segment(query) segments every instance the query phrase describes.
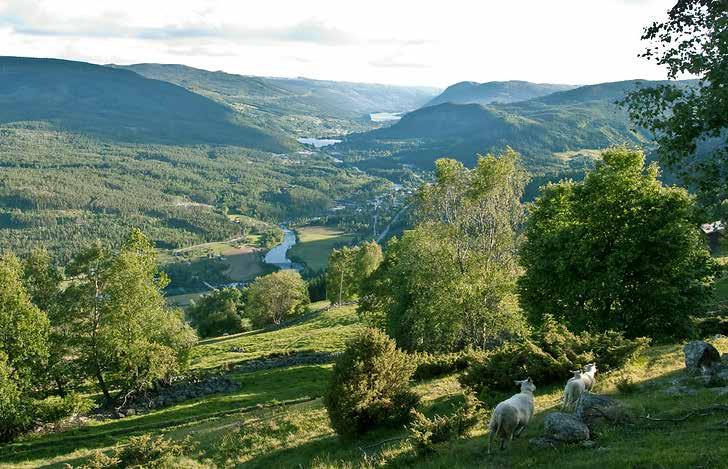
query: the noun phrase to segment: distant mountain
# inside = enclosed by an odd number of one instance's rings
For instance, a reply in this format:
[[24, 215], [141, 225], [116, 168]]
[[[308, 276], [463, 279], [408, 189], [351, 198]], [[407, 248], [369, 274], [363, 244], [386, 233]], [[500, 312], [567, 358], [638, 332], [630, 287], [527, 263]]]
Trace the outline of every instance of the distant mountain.
[[[468, 164], [474, 164], [476, 154], [497, 151], [509, 146], [520, 152], [530, 170], [536, 174], [578, 169], [590, 164], [599, 149], [618, 144], [651, 145], [651, 136], [645, 131], [633, 127], [625, 111], [614, 103], [637, 86], [648, 86], [657, 82], [632, 80], [580, 87], [525, 101], [485, 105], [444, 103], [419, 109], [407, 114], [397, 123], [389, 127], [350, 136], [336, 148], [361, 168], [392, 168], [403, 165], [413, 165], [422, 168], [431, 168], [434, 159], [445, 156], [454, 157]], [[681, 82], [687, 86], [691, 82]]]
[[440, 94], [427, 103], [426, 106], [433, 106], [444, 103], [465, 104], [479, 104], [506, 103], [522, 101], [543, 96], [552, 93], [577, 88], [573, 85], [549, 84], [540, 84], [523, 81], [498, 81], [482, 83], [470, 82], [465, 81], [449, 86]]
[[0, 57], [0, 124], [45, 126], [53, 129], [98, 135], [135, 143], [166, 143], [177, 144], [210, 143], [235, 145], [275, 152], [282, 152], [295, 146], [295, 142], [281, 133], [261, 128], [243, 121], [235, 111], [229, 107], [170, 83], [146, 78], [130, 71], [65, 60], [10, 57]]
[[301, 133], [346, 133], [353, 120], [370, 124], [369, 113], [410, 111], [421, 106], [440, 91], [435, 88], [413, 87], [315, 80], [304, 78], [277, 78], [236, 75], [218, 71], [214, 72], [181, 65], [153, 64], [137, 64], [127, 66], [109, 65], [115, 68], [130, 70], [146, 77], [170, 82], [232, 107], [248, 118], [254, 119], [266, 127], [275, 127]]

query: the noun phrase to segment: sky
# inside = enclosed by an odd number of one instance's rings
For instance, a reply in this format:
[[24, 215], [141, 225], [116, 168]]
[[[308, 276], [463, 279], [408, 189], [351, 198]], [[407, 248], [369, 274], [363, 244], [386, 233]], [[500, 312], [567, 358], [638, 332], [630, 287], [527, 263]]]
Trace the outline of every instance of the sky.
[[0, 0], [0, 55], [61, 58], [102, 64], [175, 63], [238, 74], [291, 77], [443, 87], [461, 81], [525, 80], [542, 83], [587, 84], [637, 78], [665, 79], [665, 70], [637, 56], [646, 46], [640, 39], [642, 29], [654, 21], [663, 19], [675, 0], [398, 0], [236, 0], [223, 1], [153, 0]]

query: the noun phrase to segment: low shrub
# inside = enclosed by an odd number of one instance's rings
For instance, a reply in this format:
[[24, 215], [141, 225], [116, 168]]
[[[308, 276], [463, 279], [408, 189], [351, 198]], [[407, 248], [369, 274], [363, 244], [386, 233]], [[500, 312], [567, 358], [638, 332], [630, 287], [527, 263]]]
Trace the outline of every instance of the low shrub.
[[530, 377], [539, 385], [546, 385], [562, 381], [570, 376], [570, 370], [579, 369], [591, 362], [596, 363], [600, 372], [607, 372], [620, 368], [647, 347], [650, 341], [646, 338], [626, 339], [621, 333], [610, 331], [599, 333], [590, 333], [574, 334], [547, 315], [541, 328], [533, 334], [532, 339], [524, 339], [508, 342], [493, 350], [487, 352], [472, 360], [467, 370], [460, 378], [460, 383], [472, 390], [483, 400], [493, 391], [512, 391], [514, 379]]
[[553, 382], [562, 378], [569, 372], [570, 364], [568, 360], [559, 360], [545, 352], [529, 340], [525, 339], [519, 342], [509, 342], [488, 353], [480, 359], [473, 361], [465, 372], [459, 378], [461, 384], [474, 392], [481, 398], [489, 390], [509, 391], [514, 389], [514, 380], [530, 377], [538, 384]]
[[407, 354], [398, 350], [393, 340], [379, 330], [369, 328], [348, 342], [345, 350], [338, 358], [334, 366], [332, 379], [324, 399], [332, 426], [337, 433], [344, 437], [352, 437], [363, 433], [379, 425], [396, 425], [409, 421], [410, 412], [417, 404], [419, 400], [418, 396], [409, 390], [409, 382], [416, 365]]
[[728, 336], [728, 314], [718, 314], [696, 320], [696, 327], [700, 338], [705, 338], [719, 334]]
[[34, 419], [38, 422], [54, 422], [66, 417], [87, 412], [93, 408], [95, 404], [92, 400], [77, 393], [71, 393], [62, 398], [57, 396], [52, 396], [40, 401], [37, 401], [34, 409]]
[[417, 365], [413, 377], [414, 380], [422, 380], [429, 379], [464, 370], [468, 365], [468, 352], [460, 352], [441, 354], [432, 354], [426, 353], [418, 353], [410, 355]]
[[630, 376], [625, 375], [618, 378], [616, 382], [616, 387], [619, 392], [623, 394], [632, 394], [636, 392], [639, 387], [633, 380]]
[[84, 465], [80, 469], [105, 469], [128, 468], [168, 468], [179, 467], [178, 461], [189, 449], [191, 442], [190, 437], [178, 442], [160, 436], [154, 437], [149, 434], [129, 438], [128, 444], [115, 446], [112, 456], [99, 451], [96, 452], [93, 458]]
[[412, 421], [408, 428], [414, 441], [415, 450], [420, 454], [435, 451], [440, 444], [456, 439], [468, 433], [482, 418], [482, 411], [476, 397], [470, 393], [465, 393], [464, 402], [455, 412], [445, 416], [435, 415], [432, 419], [428, 418], [423, 414], [415, 410], [411, 411]]

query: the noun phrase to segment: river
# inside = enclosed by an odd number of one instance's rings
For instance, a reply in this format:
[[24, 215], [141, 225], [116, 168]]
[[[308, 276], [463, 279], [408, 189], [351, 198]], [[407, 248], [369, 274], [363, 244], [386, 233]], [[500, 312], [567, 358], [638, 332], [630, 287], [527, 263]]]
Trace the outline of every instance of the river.
[[296, 244], [296, 234], [291, 230], [281, 226], [284, 233], [284, 238], [282, 242], [268, 251], [264, 257], [264, 262], [275, 266], [281, 269], [288, 269], [301, 270], [301, 266], [292, 262], [287, 256], [287, 251]]

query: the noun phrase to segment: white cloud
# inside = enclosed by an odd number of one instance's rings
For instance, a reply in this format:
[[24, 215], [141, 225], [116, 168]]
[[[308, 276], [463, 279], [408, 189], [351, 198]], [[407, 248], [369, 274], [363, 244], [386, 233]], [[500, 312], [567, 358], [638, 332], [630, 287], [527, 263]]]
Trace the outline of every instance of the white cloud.
[[447, 2], [372, 0], [361, 2], [280, 0], [264, 2], [232, 2], [220, 0], [63, 0], [0, 0], [0, 54], [67, 58], [101, 63], [178, 62], [197, 67], [252, 75], [306, 76], [325, 79], [445, 86], [460, 80], [482, 81], [516, 79], [544, 82], [584, 84], [633, 78], [665, 78], [664, 71], [636, 56], [644, 46], [640, 42], [641, 28], [660, 18], [675, 0], [524, 0], [475, 2], [468, 0], [451, 0]]

